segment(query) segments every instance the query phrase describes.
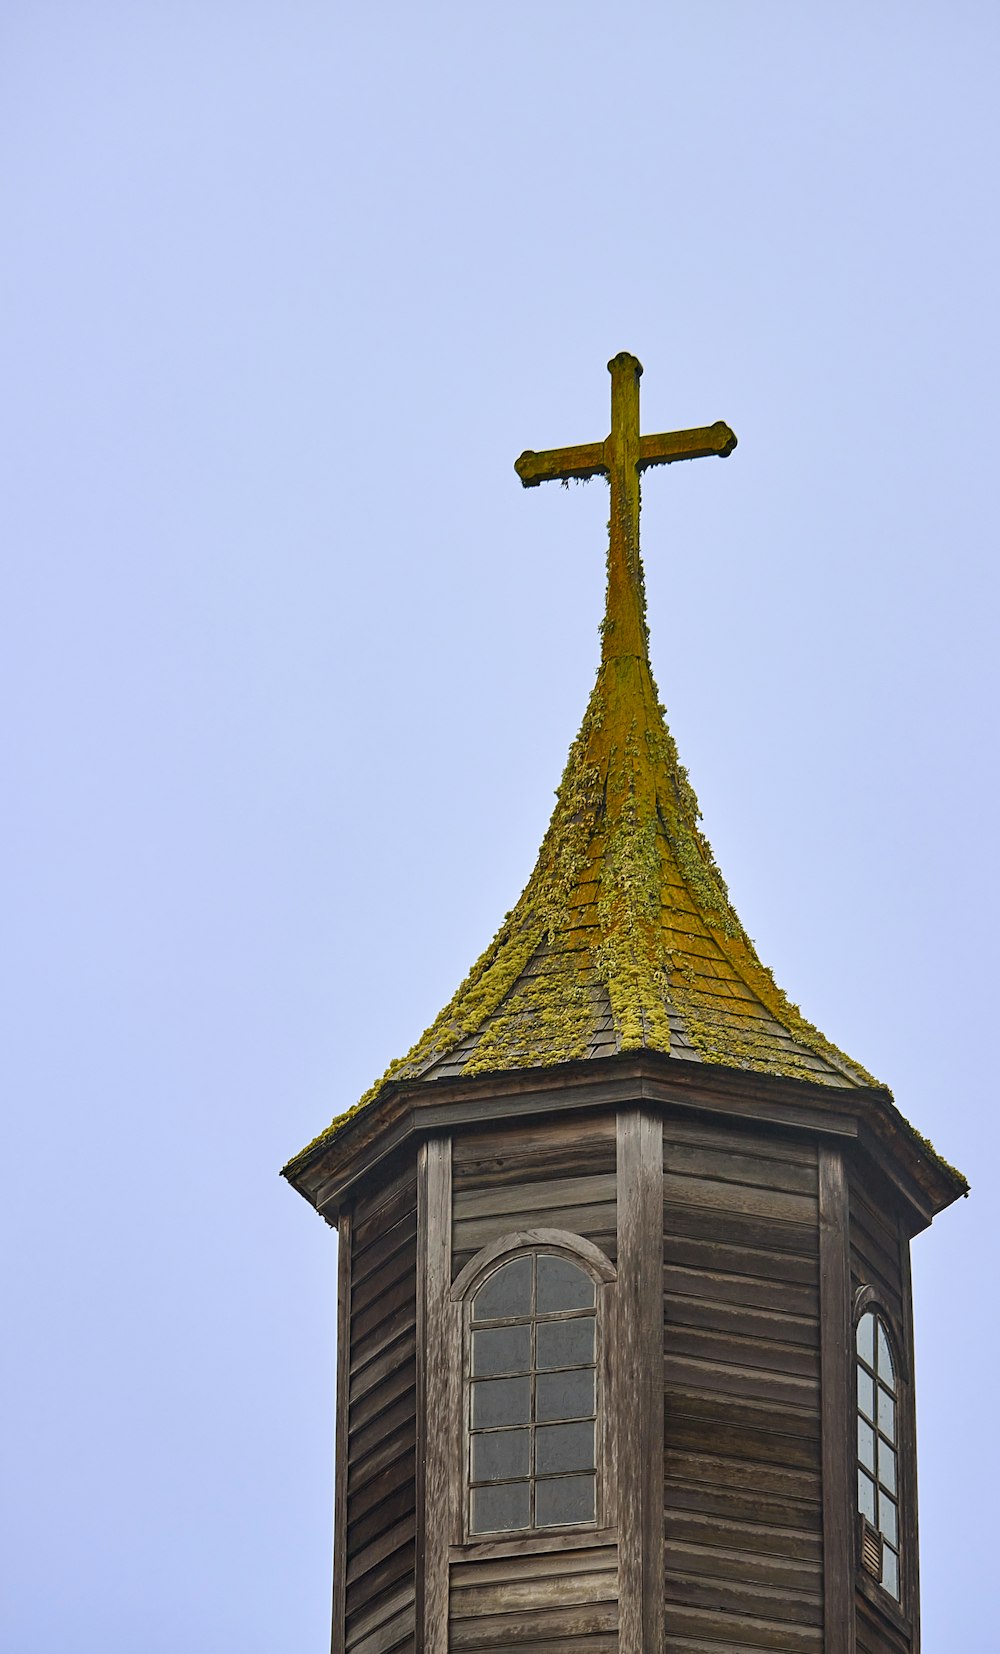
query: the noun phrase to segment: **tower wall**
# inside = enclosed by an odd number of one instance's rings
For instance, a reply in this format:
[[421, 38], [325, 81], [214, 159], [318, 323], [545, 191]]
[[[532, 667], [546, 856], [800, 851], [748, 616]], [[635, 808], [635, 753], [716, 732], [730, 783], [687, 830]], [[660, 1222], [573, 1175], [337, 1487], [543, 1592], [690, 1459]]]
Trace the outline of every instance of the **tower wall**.
[[[649, 1103], [616, 1082], [539, 1116], [522, 1102], [503, 1118], [442, 1118], [366, 1170], [339, 1199], [341, 1268], [334, 1650], [346, 1654], [725, 1654], [919, 1654], [909, 1235], [920, 1221], [903, 1184], [894, 1184], [843, 1116], [794, 1124], [778, 1095], [742, 1112], [708, 1074], [694, 1106], [664, 1097]], [[592, 1262], [598, 1284], [598, 1520], [575, 1529], [470, 1532], [466, 1382], [472, 1298], [500, 1256], [569, 1245]], [[885, 1316], [899, 1360], [899, 1437], [902, 1595], [897, 1608], [861, 1565], [856, 1494], [857, 1417], [854, 1324], [869, 1301]]]
[[668, 1647], [686, 1651], [707, 1642], [721, 1650], [752, 1646], [817, 1654], [822, 1648], [823, 1572], [817, 1156], [816, 1145], [717, 1125], [668, 1120], [664, 1129], [664, 1232], [665, 1588]]
[[348, 1218], [341, 1219], [341, 1348], [339, 1352], [341, 1398], [338, 1423], [337, 1550], [334, 1586], [335, 1646], [356, 1654], [382, 1654], [391, 1648], [406, 1654], [414, 1645], [416, 1581], [417, 1469], [417, 1279], [416, 1256], [417, 1205], [415, 1153], [411, 1150], [359, 1193]]

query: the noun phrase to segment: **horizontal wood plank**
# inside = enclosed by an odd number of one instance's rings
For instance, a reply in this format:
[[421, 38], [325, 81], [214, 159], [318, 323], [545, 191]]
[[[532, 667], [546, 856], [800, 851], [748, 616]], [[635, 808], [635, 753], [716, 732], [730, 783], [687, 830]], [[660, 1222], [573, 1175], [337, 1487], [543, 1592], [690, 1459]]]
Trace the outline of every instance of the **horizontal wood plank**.
[[616, 1602], [586, 1604], [571, 1608], [547, 1609], [524, 1614], [503, 1613], [466, 1620], [452, 1620], [450, 1624], [449, 1650], [497, 1650], [516, 1645], [545, 1646], [554, 1639], [576, 1639], [595, 1633], [616, 1632], [618, 1627], [618, 1606]]
[[684, 1646], [680, 1639], [688, 1638], [711, 1654], [721, 1654], [728, 1649], [744, 1654], [749, 1650], [763, 1649], [772, 1654], [822, 1654], [822, 1632], [820, 1628], [790, 1626], [742, 1613], [724, 1612], [671, 1603], [666, 1605], [665, 1620], [669, 1647], [672, 1652]]

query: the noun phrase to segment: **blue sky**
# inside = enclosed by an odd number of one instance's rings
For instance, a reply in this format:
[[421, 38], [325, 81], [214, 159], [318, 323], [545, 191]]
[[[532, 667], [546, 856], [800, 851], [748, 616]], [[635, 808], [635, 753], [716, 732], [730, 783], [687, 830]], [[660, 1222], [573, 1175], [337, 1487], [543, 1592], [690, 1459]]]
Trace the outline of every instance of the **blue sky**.
[[779, 981], [826, 1034], [893, 1086], [902, 1110], [975, 1184], [914, 1248], [925, 1646], [989, 1654], [997, 1453], [991, 1430], [996, 1250], [996, 494], [990, 438], [997, 385], [997, 10], [984, 4], [549, 4], [63, 3], [11, 0], [0, 17], [0, 330], [5, 599], [2, 608], [4, 1226], [7, 1432], [2, 1641], [20, 1654], [321, 1650], [328, 1636], [336, 1242], [276, 1171], [431, 1021], [525, 883], [596, 668], [606, 513], [600, 488], [522, 492], [511, 467], [520, 450], [599, 438], [608, 426], [607, 358], [624, 348], [641, 357], [646, 430], [728, 420], [741, 441], [735, 456], [648, 476], [643, 524], [655, 672], [737, 909]]

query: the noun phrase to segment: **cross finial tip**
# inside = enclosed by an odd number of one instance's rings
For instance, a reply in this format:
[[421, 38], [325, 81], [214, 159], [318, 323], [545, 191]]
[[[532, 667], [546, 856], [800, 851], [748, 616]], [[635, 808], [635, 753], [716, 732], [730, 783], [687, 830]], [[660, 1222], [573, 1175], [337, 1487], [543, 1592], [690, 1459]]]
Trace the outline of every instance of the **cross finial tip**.
[[642, 365], [638, 358], [630, 353], [624, 351], [619, 353], [608, 362], [608, 369], [612, 374], [617, 370], [623, 370], [632, 369], [638, 378], [643, 372]]

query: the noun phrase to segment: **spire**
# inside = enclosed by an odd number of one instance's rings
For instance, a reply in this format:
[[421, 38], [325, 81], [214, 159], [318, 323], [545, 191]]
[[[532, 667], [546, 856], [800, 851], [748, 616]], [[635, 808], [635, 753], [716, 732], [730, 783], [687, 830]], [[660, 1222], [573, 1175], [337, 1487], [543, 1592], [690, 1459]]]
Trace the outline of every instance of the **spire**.
[[579, 734], [571, 748], [551, 821], [526, 889], [489, 946], [427, 1032], [362, 1101], [368, 1103], [388, 1079], [435, 1079], [603, 1057], [619, 1052], [650, 1050], [670, 1057], [844, 1087], [872, 1086], [872, 1078], [813, 1028], [775, 984], [740, 923], [699, 822], [698, 804], [666, 723], [649, 664], [639, 533], [639, 472], [653, 464], [732, 452], [737, 439], [725, 424], [651, 437], [639, 436], [639, 361], [623, 352], [612, 360], [612, 431], [606, 442], [522, 456], [515, 466], [525, 487], [550, 479], [606, 474], [611, 484], [611, 517], [601, 663]]

